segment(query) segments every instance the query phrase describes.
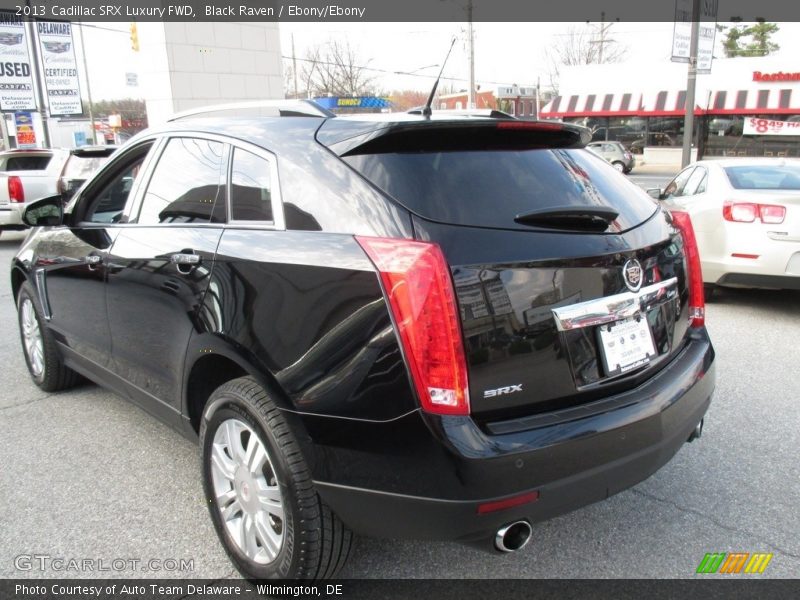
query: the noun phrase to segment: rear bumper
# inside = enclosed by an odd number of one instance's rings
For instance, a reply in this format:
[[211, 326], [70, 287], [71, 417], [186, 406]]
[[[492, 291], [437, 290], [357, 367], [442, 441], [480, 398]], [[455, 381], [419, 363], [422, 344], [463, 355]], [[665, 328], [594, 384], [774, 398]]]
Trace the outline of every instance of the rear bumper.
[[22, 218], [21, 220], [22, 211], [26, 204], [14, 204], [6, 204], [0, 205], [0, 225], [22, 225]]
[[717, 285], [733, 287], [780, 289], [785, 289], [800, 290], [800, 276], [784, 275], [770, 275], [746, 273], [727, 273], [717, 281]]
[[[649, 477], [674, 456], [706, 413], [714, 388], [713, 348], [703, 330], [670, 365], [642, 386], [620, 395], [616, 409], [527, 431], [489, 436], [469, 418], [442, 418], [430, 429], [448, 449], [447, 461], [435, 456], [418, 456], [418, 471], [383, 462], [385, 469], [394, 469], [395, 489], [383, 490], [315, 478], [319, 494], [350, 528], [361, 534], [378, 537], [478, 541], [493, 535], [498, 528], [514, 520], [542, 521], [606, 498]], [[478, 514], [478, 505], [533, 491], [539, 492], [538, 501], [488, 514]], [[421, 487], [440, 490], [439, 494], [404, 493], [403, 487], [420, 489], [419, 480], [400, 481], [408, 476], [423, 480], [438, 478], [437, 483], [429, 482]], [[385, 481], [385, 474], [361, 474], [360, 480]], [[352, 468], [371, 464], [367, 460]]]
[[[800, 241], [796, 238], [778, 239], [765, 236], [755, 237], [748, 237], [730, 227], [728, 222], [725, 237], [725, 243], [719, 251], [707, 252], [701, 265], [704, 281], [713, 284], [742, 287], [760, 287], [797, 289], [797, 283], [800, 279]], [[733, 256], [739, 254], [744, 256]]]

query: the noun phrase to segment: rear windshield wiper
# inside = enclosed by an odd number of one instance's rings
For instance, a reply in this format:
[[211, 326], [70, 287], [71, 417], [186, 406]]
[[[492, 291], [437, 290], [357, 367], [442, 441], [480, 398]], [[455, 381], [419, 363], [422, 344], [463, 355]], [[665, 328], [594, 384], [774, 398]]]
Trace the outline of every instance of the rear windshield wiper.
[[520, 224], [546, 228], [601, 232], [607, 230], [609, 226], [620, 214], [612, 208], [595, 206], [566, 206], [539, 210], [517, 215], [513, 220]]

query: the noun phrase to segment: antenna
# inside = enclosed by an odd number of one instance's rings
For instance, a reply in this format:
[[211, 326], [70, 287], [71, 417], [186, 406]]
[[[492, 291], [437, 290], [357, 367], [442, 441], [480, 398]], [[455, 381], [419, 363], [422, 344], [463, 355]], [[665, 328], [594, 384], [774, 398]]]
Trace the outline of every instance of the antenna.
[[432, 113], [431, 107], [439, 82], [453, 47], [456, 41], [456, 37], [453, 37], [445, 59], [442, 64], [442, 66], [425, 105], [422, 110], [422, 116], [429, 118]]

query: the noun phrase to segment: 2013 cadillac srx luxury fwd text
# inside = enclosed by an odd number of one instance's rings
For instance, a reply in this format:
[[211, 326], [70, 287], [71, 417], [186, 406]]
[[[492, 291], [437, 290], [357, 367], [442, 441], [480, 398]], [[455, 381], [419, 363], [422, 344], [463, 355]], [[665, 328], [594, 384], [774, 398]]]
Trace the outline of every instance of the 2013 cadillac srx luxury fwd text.
[[125, 397], [200, 444], [204, 492], [217, 534], [236, 567], [248, 578], [335, 576], [346, 560], [353, 535], [459, 541], [506, 553], [526, 546], [534, 523], [608, 497], [649, 477], [699, 434], [714, 390], [714, 352], [704, 325], [703, 284], [691, 221], [684, 212], [669, 213], [602, 159], [584, 148], [590, 132], [569, 124], [517, 120], [501, 113], [363, 115], [339, 118], [305, 101], [218, 107], [181, 115], [128, 141], [64, 206], [57, 197], [31, 203], [23, 217], [32, 229], [13, 260], [11, 276], [25, 356], [32, 380], [45, 391], [65, 389], [84, 376]]

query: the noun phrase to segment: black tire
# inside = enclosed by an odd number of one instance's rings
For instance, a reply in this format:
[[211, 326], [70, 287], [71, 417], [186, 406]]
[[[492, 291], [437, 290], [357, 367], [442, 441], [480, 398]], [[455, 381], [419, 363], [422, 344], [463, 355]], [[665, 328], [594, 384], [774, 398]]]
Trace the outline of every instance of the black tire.
[[616, 169], [620, 172], [624, 173], [625, 171], [625, 167], [623, 162], [619, 161], [614, 161], [610, 164]]
[[717, 286], [713, 284], [704, 284], [704, 298], [707, 303], [713, 300], [717, 290]]
[[[27, 367], [35, 384], [44, 391], [51, 392], [63, 390], [75, 386], [81, 379], [80, 375], [65, 365], [56, 344], [54, 337], [47, 327], [39, 302], [29, 282], [24, 282], [21, 287], [17, 299], [18, 322], [20, 327], [20, 337]], [[28, 353], [23, 332], [23, 307], [27, 302], [32, 306], [42, 339], [42, 368], [40, 373], [33, 367], [31, 358]]]
[[[322, 579], [334, 577], [345, 564], [351, 548], [352, 534], [323, 502], [314, 489], [309, 468], [301, 452], [300, 447], [284, 415], [262, 386], [251, 377], [243, 377], [231, 381], [218, 388], [211, 396], [206, 406], [218, 406], [209, 419], [204, 414], [200, 426], [203, 484], [207, 503], [215, 529], [228, 555], [241, 574], [250, 579], [296, 578], [307, 579]], [[285, 518], [281, 525], [284, 537], [278, 554], [268, 564], [260, 564], [246, 555], [227, 530], [214, 490], [211, 458], [216, 434], [221, 425], [233, 419], [242, 422], [257, 435], [270, 460], [264, 469], [271, 467], [280, 489]]]

